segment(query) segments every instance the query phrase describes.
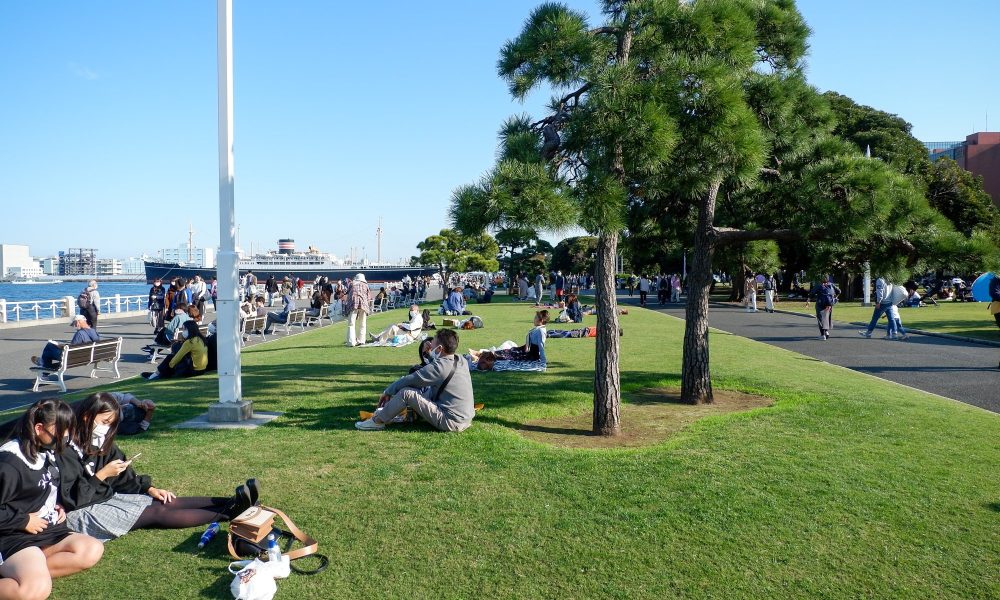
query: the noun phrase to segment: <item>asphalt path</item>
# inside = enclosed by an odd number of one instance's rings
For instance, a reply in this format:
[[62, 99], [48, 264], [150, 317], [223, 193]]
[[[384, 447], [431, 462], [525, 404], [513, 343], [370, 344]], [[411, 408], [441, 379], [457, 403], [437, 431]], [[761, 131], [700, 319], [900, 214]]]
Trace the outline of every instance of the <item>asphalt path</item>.
[[[67, 319], [59, 319], [53, 323], [13, 329], [0, 330], [0, 411], [28, 405], [41, 398], [61, 395], [57, 386], [41, 386], [38, 392], [32, 392], [36, 372], [30, 370], [30, 357], [39, 355], [49, 339], [64, 343], [71, 339], [74, 330]], [[138, 385], [138, 381], [125, 381], [154, 368], [141, 348], [153, 340], [152, 328], [145, 317], [98, 320], [98, 331], [103, 339], [123, 337], [122, 355], [119, 364], [121, 391], [128, 391]], [[68, 392], [83, 390], [116, 381], [112, 373], [100, 372], [96, 378], [89, 378], [90, 370], [84, 367], [68, 370], [64, 378]], [[275, 326], [275, 336], [268, 336], [268, 341], [283, 337], [283, 326]], [[259, 336], [251, 336], [247, 347], [262, 343]], [[214, 321], [214, 313], [210, 312], [206, 319]], [[277, 306], [269, 310], [281, 311]], [[324, 325], [329, 325], [329, 321], [324, 320]], [[293, 327], [293, 335], [298, 329]]]
[[[857, 326], [835, 321], [829, 341], [820, 340], [815, 318], [784, 313], [745, 312], [743, 308], [721, 303], [711, 303], [709, 311], [710, 327], [789, 350], [827, 362], [1000, 413], [1000, 348], [969, 342], [911, 333], [906, 341], [892, 341], [884, 339], [884, 329], [876, 329], [870, 339], [860, 337]], [[646, 307], [684, 320], [684, 304], [668, 304], [662, 307], [650, 301]], [[622, 305], [638, 305], [638, 297], [618, 296]]]

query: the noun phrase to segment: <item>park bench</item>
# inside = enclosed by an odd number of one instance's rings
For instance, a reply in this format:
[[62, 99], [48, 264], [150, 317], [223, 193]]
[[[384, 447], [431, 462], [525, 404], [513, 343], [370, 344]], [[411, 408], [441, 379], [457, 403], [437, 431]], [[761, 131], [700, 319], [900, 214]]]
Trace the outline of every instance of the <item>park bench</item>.
[[243, 325], [241, 331], [241, 345], [245, 345], [247, 339], [251, 335], [260, 335], [262, 341], [266, 341], [264, 330], [266, 323], [266, 316], [255, 316], [253, 317], [249, 317], [243, 320]]
[[[58, 365], [51, 367], [31, 367], [36, 374], [33, 391], [37, 392], [42, 385], [58, 385], [63, 393], [67, 391], [64, 381], [64, 376], [67, 370], [80, 367], [92, 366], [90, 377], [94, 379], [99, 371], [113, 372], [116, 379], [120, 378], [118, 363], [121, 357], [122, 337], [75, 345], [66, 344], [62, 346], [62, 354]], [[99, 367], [101, 362], [109, 363], [108, 367]], [[56, 375], [56, 380], [48, 379], [48, 375]]]
[[[159, 344], [154, 341], [146, 346], [144, 349], [148, 351], [150, 355], [149, 362], [154, 363], [170, 354], [172, 344], [163, 345]], [[202, 325], [198, 327], [202, 335], [203, 336], [207, 337], [209, 328], [209, 325]]]
[[298, 325], [303, 332], [307, 322], [306, 309], [297, 309], [289, 312], [285, 323], [284, 323], [286, 335], [291, 335], [291, 325]]
[[329, 315], [329, 305], [325, 304], [319, 309], [319, 314], [314, 316], [309, 314], [307, 317], [307, 325], [316, 324], [322, 326], [322, 319], [328, 319], [332, 323], [332, 319]]

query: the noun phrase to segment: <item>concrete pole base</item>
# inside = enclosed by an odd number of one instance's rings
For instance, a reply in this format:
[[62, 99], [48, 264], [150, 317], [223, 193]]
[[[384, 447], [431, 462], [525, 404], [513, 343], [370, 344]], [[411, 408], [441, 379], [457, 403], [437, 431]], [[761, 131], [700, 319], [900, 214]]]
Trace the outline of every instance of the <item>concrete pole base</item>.
[[208, 409], [208, 421], [217, 423], [230, 422], [228, 423], [245, 421], [253, 417], [253, 411], [252, 402], [247, 400], [242, 400], [237, 402], [217, 402], [210, 405]]

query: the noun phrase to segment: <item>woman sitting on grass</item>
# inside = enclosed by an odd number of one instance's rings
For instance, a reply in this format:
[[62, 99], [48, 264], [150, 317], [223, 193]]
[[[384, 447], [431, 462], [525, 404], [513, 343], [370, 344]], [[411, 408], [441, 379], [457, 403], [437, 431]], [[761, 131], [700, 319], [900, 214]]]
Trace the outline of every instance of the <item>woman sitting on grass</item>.
[[153, 487], [149, 476], [137, 474], [130, 466], [136, 455], [130, 461], [115, 443], [116, 432], [119, 422], [119, 404], [109, 393], [98, 393], [90, 396], [76, 407], [74, 434], [71, 442], [59, 455], [57, 460], [61, 475], [59, 483], [60, 501], [68, 512], [66, 521], [70, 529], [104, 541], [115, 539], [135, 529], [168, 529], [192, 527], [234, 518], [256, 502], [259, 491], [258, 484], [253, 479], [238, 487], [233, 497], [177, 497], [173, 492]]
[[181, 335], [183, 343], [177, 352], [171, 355], [159, 365], [156, 372], [145, 372], [141, 375], [150, 380], [161, 378], [181, 378], [194, 376], [204, 373], [208, 366], [208, 347], [197, 323], [193, 320], [188, 320], [183, 323]]
[[369, 334], [369, 343], [374, 344], [383, 344], [391, 340], [396, 336], [406, 336], [413, 340], [420, 334], [424, 320], [418, 305], [412, 304], [409, 311], [409, 322], [393, 324], [381, 332], [375, 335]]
[[74, 533], [67, 527], [65, 510], [57, 503], [58, 487], [61, 477], [54, 454], [62, 451], [73, 426], [73, 412], [67, 404], [57, 399], [42, 399], [30, 406], [14, 426], [12, 439], [0, 446], [0, 553], [3, 561], [0, 565], [0, 598], [47, 598], [51, 592], [52, 578], [66, 576], [91, 567], [99, 561], [103, 553], [103, 546], [94, 538]]

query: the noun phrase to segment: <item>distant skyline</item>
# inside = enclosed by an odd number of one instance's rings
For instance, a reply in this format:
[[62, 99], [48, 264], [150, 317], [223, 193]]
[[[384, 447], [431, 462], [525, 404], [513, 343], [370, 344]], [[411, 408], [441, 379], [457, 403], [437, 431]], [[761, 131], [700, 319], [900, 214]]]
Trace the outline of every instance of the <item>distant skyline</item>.
[[[328, 3], [302, 0], [294, 3], [236, 2], [234, 9], [236, 202], [242, 248], [275, 249], [278, 238], [293, 238], [301, 249], [311, 245], [342, 257], [356, 247], [375, 260], [375, 230], [382, 216], [384, 261], [416, 255], [416, 243], [446, 226], [451, 190], [478, 179], [495, 161], [497, 127], [512, 113], [537, 114], [551, 94], [543, 89], [523, 104], [513, 101], [495, 71], [500, 46], [517, 33], [537, 1]], [[197, 246], [217, 246], [218, 225], [215, 2], [200, 0], [153, 3], [122, 2], [83, 3], [65, 1], [0, 3], [0, 78], [5, 82], [0, 121], [0, 243], [29, 245], [35, 256], [53, 255], [70, 247], [98, 247], [100, 257], [126, 258], [184, 244], [192, 222]], [[986, 126], [987, 112], [1000, 130], [1000, 81], [994, 76], [992, 39], [982, 26], [1000, 22], [1000, 2], [980, 0], [946, 4], [924, 0], [903, 3], [809, 0], [797, 3], [813, 32], [807, 73], [811, 83], [822, 91], [831, 89], [908, 120], [921, 141], [956, 141]], [[599, 22], [598, 2], [567, 1]]]

